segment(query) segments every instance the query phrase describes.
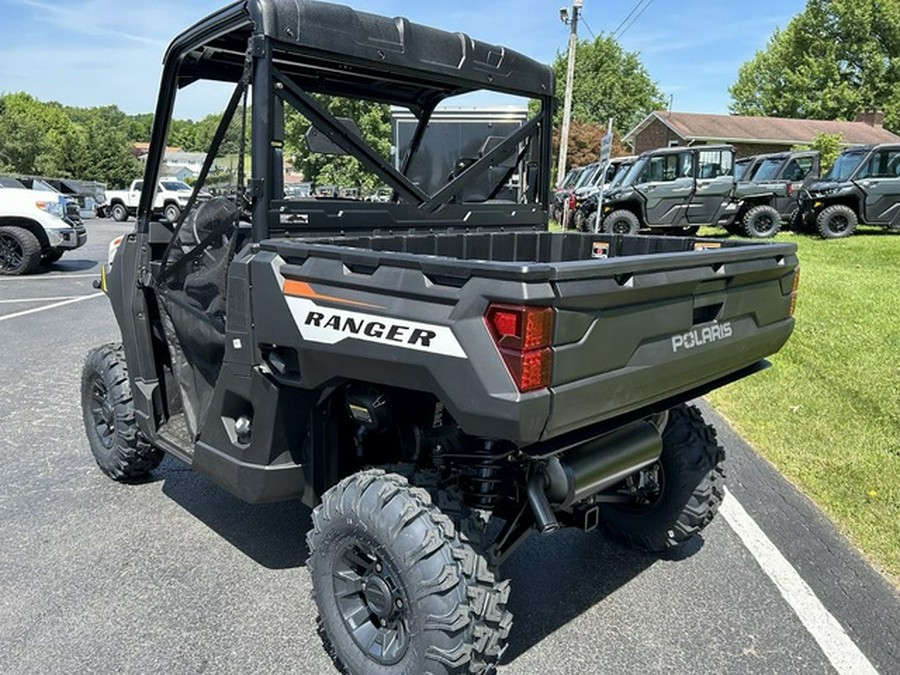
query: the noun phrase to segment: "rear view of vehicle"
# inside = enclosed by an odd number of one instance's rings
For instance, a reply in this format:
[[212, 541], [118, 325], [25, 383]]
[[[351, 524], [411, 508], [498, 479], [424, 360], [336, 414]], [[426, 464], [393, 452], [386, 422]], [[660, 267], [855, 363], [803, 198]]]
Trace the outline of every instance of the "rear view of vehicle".
[[878, 145], [846, 149], [839, 157], [827, 174], [801, 194], [801, 221], [804, 228], [816, 231], [823, 238], [844, 238], [853, 234], [859, 223], [882, 226], [893, 230], [900, 229], [900, 145]]
[[[502, 563], [533, 533], [549, 535], [563, 527], [603, 531], [634, 547], [655, 552], [685, 544], [712, 521], [723, 497], [724, 451], [690, 399], [763, 369], [792, 332], [799, 270], [794, 245], [676, 237], [644, 237], [548, 231], [555, 81], [550, 67], [506, 48], [410, 22], [308, 0], [260, 0], [230, 5], [177, 37], [166, 54], [144, 185], [156, 185], [176, 102], [215, 81], [226, 83], [224, 112], [196, 183], [175, 225], [157, 221], [153, 193], [142, 192], [136, 230], [123, 237], [104, 283], [123, 339], [91, 351], [82, 373], [82, 404], [86, 435], [99, 468], [116, 481], [146, 476], [167, 453], [249, 503], [299, 499], [313, 508], [307, 567], [327, 649], [343, 671], [354, 673], [485, 673], [497, 666], [511, 628], [510, 583], [499, 576]], [[503, 94], [529, 106], [530, 117], [503, 136], [491, 135], [465, 156], [428, 154], [431, 115], [455, 96]], [[389, 187], [389, 201], [369, 201], [338, 191], [326, 198], [290, 199], [283, 182], [285, 158], [295, 142], [317, 162], [359, 167], [367, 184]], [[228, 129], [248, 129], [237, 155], [252, 157], [249, 177], [240, 161], [229, 194], [200, 199]], [[394, 158], [384, 136], [335, 111], [373, 110], [389, 123], [391, 107], [406, 109], [417, 119], [411, 142]], [[708, 165], [731, 157], [700, 154]]]

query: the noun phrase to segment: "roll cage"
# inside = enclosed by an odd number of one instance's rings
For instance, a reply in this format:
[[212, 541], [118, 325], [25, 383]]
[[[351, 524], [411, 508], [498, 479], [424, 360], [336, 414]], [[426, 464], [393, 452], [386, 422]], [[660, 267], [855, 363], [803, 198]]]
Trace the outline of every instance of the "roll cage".
[[[219, 129], [222, 133], [236, 113], [243, 97], [250, 91], [252, 175], [241, 197], [255, 243], [274, 236], [301, 236], [370, 230], [545, 228], [549, 194], [553, 77], [550, 68], [505, 48], [480, 42], [460, 33], [449, 33], [403, 20], [381, 17], [334, 4], [304, 0], [252, 0], [233, 4], [197, 23], [174, 40], [166, 54], [144, 182], [153, 185], [158, 178], [177, 90], [201, 79], [235, 83], [235, 88]], [[434, 109], [447, 98], [483, 89], [539, 101], [539, 111], [511, 135], [496, 141], [450, 176], [445, 184], [433, 191], [424, 190], [405, 175], [419, 148]], [[283, 187], [284, 103], [299, 111], [327, 140], [355, 158], [393, 191], [393, 200], [387, 203], [305, 202], [285, 200]], [[341, 96], [408, 108], [418, 118], [417, 128], [399, 170], [320, 103], [319, 95]], [[509, 163], [522, 167], [525, 185], [518, 203], [496, 201], [499, 186], [489, 190], [480, 202], [466, 202], [460, 197], [477, 182], [483, 182], [489, 169], [502, 174]], [[144, 193], [139, 206], [138, 232], [149, 232], [152, 212], [152, 194]], [[206, 166], [196, 192], [210, 168]]]

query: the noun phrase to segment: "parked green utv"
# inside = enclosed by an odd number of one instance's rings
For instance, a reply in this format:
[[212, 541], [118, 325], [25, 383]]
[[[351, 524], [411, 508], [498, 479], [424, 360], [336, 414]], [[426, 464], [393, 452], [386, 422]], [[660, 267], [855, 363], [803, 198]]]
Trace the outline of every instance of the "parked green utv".
[[644, 229], [671, 234], [694, 234], [703, 226], [717, 226], [751, 238], [770, 238], [781, 229], [781, 218], [774, 205], [777, 197], [785, 193], [784, 186], [765, 186], [734, 179], [734, 149], [730, 146], [699, 146], [654, 150], [641, 155], [615, 190], [604, 196], [602, 230], [609, 233], [622, 234], [635, 234]]
[[801, 223], [807, 231], [816, 231], [823, 238], [831, 239], [848, 237], [854, 233], [859, 223], [883, 226], [891, 230], [900, 230], [900, 145], [884, 144], [872, 146], [855, 147], [845, 150], [822, 180], [811, 185], [801, 198]]

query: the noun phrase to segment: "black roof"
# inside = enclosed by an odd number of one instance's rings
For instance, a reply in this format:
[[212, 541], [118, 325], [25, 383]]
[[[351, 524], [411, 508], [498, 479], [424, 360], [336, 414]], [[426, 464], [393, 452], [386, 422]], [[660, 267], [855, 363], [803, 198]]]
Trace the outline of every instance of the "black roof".
[[346, 95], [348, 87], [363, 96], [401, 105], [416, 104], [478, 89], [487, 89], [532, 97], [552, 96], [555, 90], [552, 68], [507, 48], [479, 41], [461, 33], [453, 33], [414, 23], [404, 18], [390, 18], [356, 10], [346, 6], [309, 0], [248, 0], [228, 5], [183, 32], [172, 42], [165, 59], [181, 58], [187, 51], [179, 74], [182, 85], [201, 77], [236, 81], [241, 75], [247, 42], [254, 34], [272, 38], [276, 43], [275, 64], [309, 91]]

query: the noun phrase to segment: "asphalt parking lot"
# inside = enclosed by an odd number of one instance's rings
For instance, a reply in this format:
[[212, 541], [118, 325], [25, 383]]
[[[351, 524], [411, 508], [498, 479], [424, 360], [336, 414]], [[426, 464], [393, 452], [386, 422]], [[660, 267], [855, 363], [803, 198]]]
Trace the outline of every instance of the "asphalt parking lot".
[[[242, 503], [170, 457], [140, 485], [120, 485], [106, 479], [94, 465], [82, 428], [79, 398], [80, 369], [90, 347], [119, 339], [106, 298], [92, 287], [110, 240], [132, 227], [109, 221], [88, 221], [89, 243], [38, 275], [20, 279], [0, 278], [0, 595], [0, 673], [114, 672], [121, 673], [334, 673], [316, 634], [314, 607], [304, 566], [309, 510], [297, 503], [253, 506]], [[676, 557], [660, 558], [626, 550], [594, 533], [563, 532], [531, 538], [502, 569], [512, 580], [511, 608], [516, 620], [500, 673], [697, 672], [738, 673], [900, 673], [900, 596], [834, 529], [822, 514], [711, 413], [727, 452], [730, 494], [720, 515], [693, 547]]]

